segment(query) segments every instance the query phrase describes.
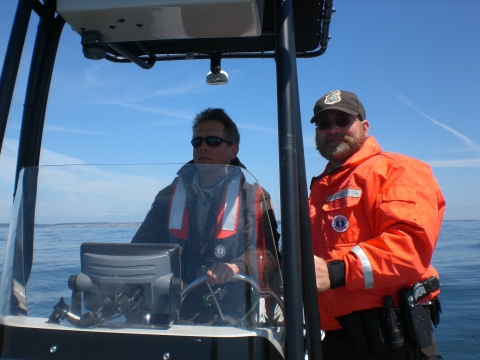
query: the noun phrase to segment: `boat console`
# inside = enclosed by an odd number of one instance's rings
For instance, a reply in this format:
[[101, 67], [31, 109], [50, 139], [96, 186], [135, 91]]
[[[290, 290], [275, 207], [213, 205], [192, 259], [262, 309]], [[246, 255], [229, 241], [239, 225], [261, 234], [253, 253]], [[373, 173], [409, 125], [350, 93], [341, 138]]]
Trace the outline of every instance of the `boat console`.
[[[81, 264], [82, 272], [69, 278], [68, 285], [72, 291], [71, 302], [71, 312], [68, 311], [62, 298], [55, 308], [49, 319], [50, 323], [57, 323], [62, 319], [66, 319], [75, 325], [81, 327], [93, 327], [115, 318], [125, 316], [127, 321], [169, 327], [177, 319], [181, 304], [182, 281], [180, 275], [180, 262], [179, 245], [167, 244], [82, 243], [81, 248]], [[82, 296], [84, 306], [88, 313], [82, 314]]]
[[[72, 358], [85, 356], [85, 349], [76, 349], [74, 343], [86, 336], [121, 343], [113, 352], [122, 355], [135, 340], [145, 343], [140, 353], [146, 353], [158, 346], [165, 352], [177, 358], [193, 340], [200, 348], [208, 342], [209, 347], [199, 352], [198, 358], [211, 358], [213, 352], [222, 352], [233, 349], [240, 355], [247, 349], [269, 353], [271, 358], [282, 358], [285, 342], [283, 314], [282, 281], [272, 229], [266, 217], [263, 192], [253, 176], [244, 169], [232, 166], [165, 164], [148, 165], [93, 165], [43, 166], [23, 169], [20, 178], [20, 186], [15, 198], [13, 220], [6, 246], [6, 259], [1, 283], [4, 335], [16, 339], [28, 338], [31, 345], [41, 341], [61, 357]], [[201, 194], [189, 191], [183, 202], [174, 198], [169, 189], [190, 186], [179, 182], [179, 174], [194, 174], [199, 171], [221, 171], [225, 176], [225, 197], [219, 193], [210, 206], [220, 206], [223, 216], [206, 218], [204, 226], [212, 231], [220, 226], [226, 234], [238, 233], [238, 255], [248, 266], [248, 273], [237, 273], [227, 283], [212, 285], [207, 281], [206, 266], [199, 266], [193, 273], [185, 263], [199, 259], [185, 256], [201, 239], [190, 236], [181, 241], [178, 230], [184, 225], [174, 223], [175, 207], [180, 204], [180, 212], [201, 200]], [[213, 243], [219, 256], [228, 256], [230, 249], [225, 246], [225, 238], [218, 237]], [[36, 245], [37, 257], [31, 257], [22, 244], [32, 236]], [[136, 242], [137, 232], [154, 233], [153, 242]], [[24, 219], [34, 216], [34, 228], [26, 227]], [[91, 222], [101, 214], [109, 214], [104, 222]], [[234, 230], [227, 230], [232, 216], [236, 217]], [[16, 358], [18, 349], [11, 348], [7, 353]], [[53, 248], [59, 256], [53, 259], [48, 255]], [[24, 266], [31, 261], [32, 271], [27, 273]], [[103, 180], [112, 176], [116, 179], [114, 184]], [[153, 219], [155, 227], [143, 225]], [[37, 187], [34, 195], [31, 188], [33, 182]], [[166, 200], [161, 197], [166, 192], [170, 194]]]

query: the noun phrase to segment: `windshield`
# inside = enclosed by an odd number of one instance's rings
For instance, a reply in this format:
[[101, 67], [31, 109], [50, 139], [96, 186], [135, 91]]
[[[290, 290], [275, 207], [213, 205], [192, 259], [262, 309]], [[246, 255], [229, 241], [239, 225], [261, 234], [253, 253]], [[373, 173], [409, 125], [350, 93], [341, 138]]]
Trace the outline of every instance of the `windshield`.
[[94, 165], [44, 166], [23, 169], [16, 194], [6, 247], [1, 286], [2, 317], [17, 316], [42, 319], [48, 323], [77, 328], [124, 328], [165, 329], [189, 325], [215, 328], [219, 326], [247, 329], [274, 329], [279, 339], [283, 333], [283, 307], [280, 292], [282, 282], [276, 247], [276, 225], [269, 203], [265, 201], [264, 191], [248, 171], [234, 166], [157, 164], [153, 165]]

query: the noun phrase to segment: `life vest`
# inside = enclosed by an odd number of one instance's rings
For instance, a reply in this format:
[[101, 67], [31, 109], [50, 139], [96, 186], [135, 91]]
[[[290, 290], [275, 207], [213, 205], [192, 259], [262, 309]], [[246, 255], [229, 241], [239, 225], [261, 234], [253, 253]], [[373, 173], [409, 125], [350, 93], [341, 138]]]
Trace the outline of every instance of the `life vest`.
[[[241, 187], [241, 177], [238, 173], [228, 184], [225, 191], [218, 211], [215, 234], [215, 239], [222, 239], [233, 235], [237, 232], [238, 222], [238, 217], [240, 205]], [[178, 177], [174, 187], [170, 201], [169, 212], [169, 233], [176, 237], [184, 240], [188, 240], [189, 226], [189, 218], [187, 204], [187, 199], [188, 195], [182, 178]]]
[[[254, 267], [248, 275], [254, 277], [262, 288], [269, 286], [268, 274], [271, 274], [273, 265], [269, 263], [276, 257], [268, 254], [272, 250], [267, 246], [266, 241], [273, 241], [270, 237], [266, 239], [265, 227], [264, 221], [268, 220], [267, 210], [263, 197], [263, 191], [257, 183], [250, 186], [245, 194], [243, 177], [241, 173], [232, 177], [226, 185], [219, 191], [223, 191], [221, 201], [214, 202], [211, 206], [217, 206], [218, 211], [210, 206], [209, 212], [216, 215], [215, 226], [214, 230], [203, 234], [206, 238], [200, 239], [195, 236], [195, 229], [190, 229], [197, 219], [190, 219], [188, 200], [188, 191], [183, 179], [180, 177], [175, 180], [170, 200], [168, 215], [168, 229], [171, 239], [185, 249], [188, 254], [182, 253], [182, 264], [185, 268], [183, 273], [186, 279], [193, 275], [189, 267], [209, 266], [208, 261], [230, 262], [240, 256], [246, 250], [244, 241], [250, 241], [249, 245], [256, 248], [256, 258], [247, 259], [248, 265]], [[191, 249], [188, 244], [192, 239], [200, 241], [204, 244], [209, 243], [206, 247], [206, 252], [199, 257], [197, 251]], [[246, 239], [245, 227], [251, 228], [253, 238]], [[246, 220], [246, 211], [255, 215], [250, 220]], [[253, 224], [245, 224], [246, 221], [253, 221]], [[209, 234], [213, 234], [213, 245], [211, 239]], [[200, 249], [195, 244], [193, 248]], [[248, 211], [243, 207], [249, 206]], [[268, 267], [270, 271], [265, 272]]]
[[[214, 262], [220, 262], [229, 263], [244, 252], [244, 218], [242, 209], [243, 205], [243, 177], [240, 171], [230, 172], [211, 198], [208, 214], [196, 214], [200, 215], [207, 215], [204, 224], [198, 224], [203, 226], [203, 231], [199, 231], [197, 224], [198, 220], [195, 215], [198, 202], [203, 200], [180, 175], [174, 182], [170, 197], [167, 222], [170, 241], [180, 244], [181, 250], [181, 275], [184, 287], [200, 277], [206, 275], [206, 269]], [[194, 289], [191, 295], [182, 302], [181, 318], [191, 319], [194, 314], [202, 313], [203, 316], [212, 312], [212, 309], [203, 305], [202, 296], [209, 290], [203, 285]], [[237, 282], [221, 286], [226, 290], [228, 304], [222, 306], [222, 311], [229, 313], [236, 307], [229, 308], [235, 303], [240, 306], [245, 303], [245, 288], [242, 283]]]
[[[257, 258], [257, 263], [259, 275], [259, 284], [262, 288], [267, 286], [268, 283], [264, 277], [264, 271], [268, 260], [265, 234], [265, 230], [263, 222], [264, 220], [262, 216], [256, 216], [256, 228], [257, 232], [256, 236], [257, 240], [256, 244]], [[256, 199], [255, 204], [256, 208], [255, 210], [257, 214], [267, 214], [267, 209], [263, 207], [265, 206], [263, 197], [263, 193], [260, 186], [256, 186]]]

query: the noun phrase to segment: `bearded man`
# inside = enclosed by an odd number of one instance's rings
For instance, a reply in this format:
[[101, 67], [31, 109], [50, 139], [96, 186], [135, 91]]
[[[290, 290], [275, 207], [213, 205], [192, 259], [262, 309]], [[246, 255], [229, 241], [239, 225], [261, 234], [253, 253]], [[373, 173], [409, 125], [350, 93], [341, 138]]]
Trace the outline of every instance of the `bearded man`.
[[[438, 237], [445, 208], [445, 201], [429, 166], [415, 159], [402, 155], [384, 152], [374, 138], [368, 135], [370, 126], [362, 104], [353, 92], [335, 90], [323, 96], [314, 106], [314, 115], [310, 121], [316, 125], [316, 146], [321, 155], [329, 161], [323, 173], [312, 179], [309, 202], [319, 307], [321, 316], [321, 326], [325, 333], [323, 344], [324, 359], [440, 359], [432, 332], [431, 319], [435, 327], [439, 321], [439, 288], [438, 273], [430, 264]], [[422, 287], [422, 292], [409, 297], [401, 294], [410, 294], [412, 287], [417, 290]], [[409, 305], [400, 299], [411, 299]]]

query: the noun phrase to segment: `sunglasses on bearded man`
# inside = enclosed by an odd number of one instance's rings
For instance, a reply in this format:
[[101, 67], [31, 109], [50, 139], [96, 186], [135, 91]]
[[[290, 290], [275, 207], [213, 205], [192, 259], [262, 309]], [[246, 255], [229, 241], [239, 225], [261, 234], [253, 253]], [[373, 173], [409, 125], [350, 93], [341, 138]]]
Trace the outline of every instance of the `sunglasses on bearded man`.
[[[320, 131], [324, 131], [329, 129], [332, 125], [334, 121], [337, 127], [345, 127], [351, 124], [351, 118], [349, 117], [341, 117], [339, 118], [338, 118], [333, 121], [329, 119], [320, 119], [317, 121], [315, 121], [315, 124]], [[358, 120], [362, 120], [358, 117], [357, 116], [354, 120], [354, 121]]]

